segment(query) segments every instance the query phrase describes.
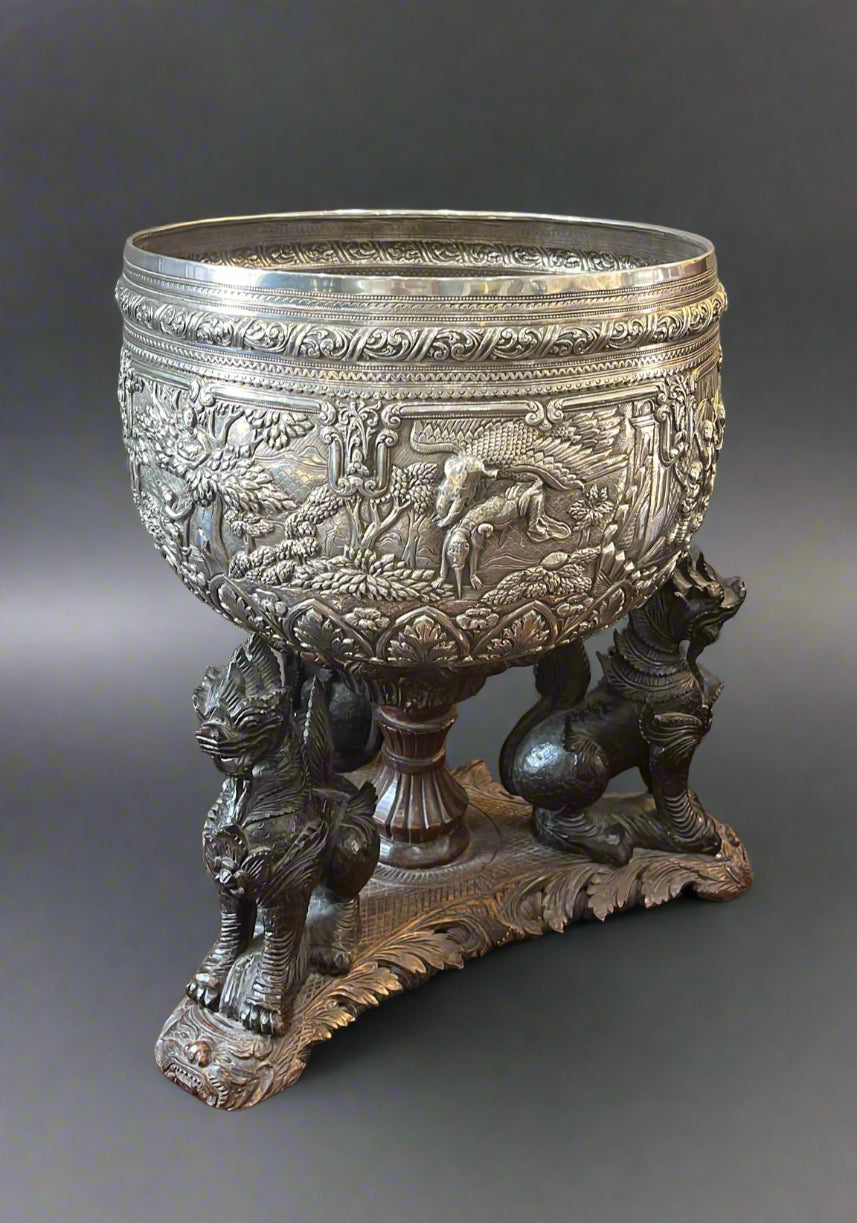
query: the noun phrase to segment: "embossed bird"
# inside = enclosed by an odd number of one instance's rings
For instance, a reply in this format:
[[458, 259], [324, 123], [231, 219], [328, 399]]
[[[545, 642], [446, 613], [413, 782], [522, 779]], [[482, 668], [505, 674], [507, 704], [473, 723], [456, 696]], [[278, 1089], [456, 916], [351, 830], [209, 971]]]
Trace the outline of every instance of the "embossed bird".
[[545, 410], [535, 403], [530, 413], [482, 423], [458, 415], [416, 423], [411, 436], [411, 445], [417, 453], [453, 452], [446, 461], [436, 500], [436, 520], [441, 529], [455, 525], [477, 499], [482, 480], [519, 479], [522, 475], [537, 476], [547, 487], [563, 491], [585, 486], [624, 469], [631, 440], [626, 411], [613, 403], [577, 408], [565, 418], [560, 410]]

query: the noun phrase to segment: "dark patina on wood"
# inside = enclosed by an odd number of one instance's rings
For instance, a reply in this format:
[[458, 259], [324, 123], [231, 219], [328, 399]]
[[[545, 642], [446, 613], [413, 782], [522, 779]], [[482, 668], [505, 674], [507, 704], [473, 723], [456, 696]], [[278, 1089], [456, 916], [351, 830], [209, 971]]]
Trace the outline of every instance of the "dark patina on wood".
[[[732, 830], [707, 813], [688, 782], [691, 758], [711, 722], [711, 707], [723, 685], [696, 660], [740, 607], [746, 592], [742, 579], [723, 580], [699, 554], [684, 558], [669, 581], [631, 618], [602, 662], [604, 678], [593, 690], [581, 643], [558, 648], [534, 667], [539, 700], [510, 733], [501, 756], [502, 787], [480, 761], [448, 773], [443, 765], [442, 742], [452, 718], [442, 708], [430, 740], [431, 717], [422, 716], [418, 730], [385, 707], [376, 711], [385, 742], [379, 755], [368, 690], [325, 671], [313, 672], [290, 654], [281, 659], [257, 636], [239, 648], [227, 667], [210, 669], [195, 696], [200, 742], [226, 776], [202, 837], [206, 863], [217, 888], [221, 913], [220, 934], [161, 1033], [155, 1054], [165, 1076], [212, 1106], [235, 1110], [253, 1105], [295, 1082], [314, 1048], [371, 1006], [505, 943], [558, 930], [583, 917], [603, 918], [636, 905], [654, 907], [688, 890], [705, 899], [729, 900], [750, 886], [752, 874], [745, 850]], [[420, 860], [418, 835], [409, 861], [379, 850], [390, 811], [410, 807], [415, 825], [437, 813], [431, 789], [441, 768], [460, 802], [462, 838], [448, 861], [432, 850], [429, 866]], [[609, 779], [631, 767], [639, 771], [648, 789], [640, 794], [604, 795]], [[411, 796], [383, 806], [377, 794], [411, 785]]]
[[[637, 847], [716, 854], [721, 842], [717, 828], [688, 783], [692, 756], [712, 723], [712, 706], [722, 690], [723, 683], [697, 663], [700, 652], [718, 639], [722, 626], [738, 612], [747, 594], [742, 578], [723, 579], [699, 552], [681, 559], [670, 579], [640, 608], [631, 612], [626, 627], [616, 632], [608, 655], [599, 655], [604, 677], [590, 690], [590, 668], [582, 639], [548, 653], [534, 668], [539, 700], [518, 722], [501, 751], [501, 777], [506, 789], [532, 803], [534, 832], [545, 844], [587, 854], [597, 860], [622, 866]], [[613, 777], [636, 768], [655, 800], [653, 818], [636, 819], [629, 824], [605, 822], [604, 813], [595, 807]]]
[[[470, 840], [466, 851], [453, 863], [420, 871], [380, 865], [361, 896], [362, 937], [349, 974], [336, 977], [311, 971], [296, 998], [289, 1028], [283, 1037], [257, 1034], [185, 997], [168, 1018], [156, 1047], [156, 1062], [167, 1077], [211, 1106], [229, 1109], [247, 1108], [292, 1085], [304, 1070], [313, 1048], [373, 1006], [508, 942], [536, 937], [588, 916], [602, 919], [637, 905], [654, 908], [688, 890], [707, 900], [729, 900], [749, 887], [753, 876], [745, 850], [731, 829], [715, 821], [722, 845], [716, 856], [640, 850], [622, 867], [614, 867], [543, 845], [532, 836], [529, 806], [510, 796], [492, 779], [483, 761], [454, 770], [454, 777], [468, 791]], [[598, 807], [609, 819], [633, 822], [652, 818], [655, 799], [650, 795], [602, 797]]]

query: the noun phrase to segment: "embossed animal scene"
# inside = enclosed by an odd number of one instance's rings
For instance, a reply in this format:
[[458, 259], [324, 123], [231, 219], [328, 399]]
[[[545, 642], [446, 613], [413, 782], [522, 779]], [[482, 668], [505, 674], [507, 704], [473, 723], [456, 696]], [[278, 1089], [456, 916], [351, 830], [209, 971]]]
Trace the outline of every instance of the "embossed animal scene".
[[334, 389], [326, 397], [258, 391], [249, 386], [154, 378], [125, 355], [118, 385], [134, 497], [155, 544], [191, 590], [225, 616], [309, 657], [408, 665], [517, 664], [582, 632], [594, 631], [639, 604], [669, 574], [700, 522], [710, 496], [724, 426], [718, 363], [592, 394], [470, 403], [422, 403], [372, 391]]

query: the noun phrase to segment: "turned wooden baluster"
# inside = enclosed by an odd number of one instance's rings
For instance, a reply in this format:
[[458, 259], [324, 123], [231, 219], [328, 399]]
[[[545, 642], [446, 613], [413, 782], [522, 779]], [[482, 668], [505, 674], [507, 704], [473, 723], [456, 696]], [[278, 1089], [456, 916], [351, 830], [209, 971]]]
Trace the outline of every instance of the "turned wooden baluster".
[[375, 715], [383, 737], [380, 770], [373, 779], [378, 795], [375, 817], [382, 835], [381, 861], [402, 867], [421, 868], [449, 863], [464, 851], [470, 838], [464, 818], [468, 803], [466, 792], [446, 767], [445, 739], [457, 716], [456, 701], [473, 695], [485, 682], [485, 674], [460, 673], [444, 676], [434, 672], [428, 677], [410, 674], [397, 681], [373, 678], [369, 683], [377, 702]]

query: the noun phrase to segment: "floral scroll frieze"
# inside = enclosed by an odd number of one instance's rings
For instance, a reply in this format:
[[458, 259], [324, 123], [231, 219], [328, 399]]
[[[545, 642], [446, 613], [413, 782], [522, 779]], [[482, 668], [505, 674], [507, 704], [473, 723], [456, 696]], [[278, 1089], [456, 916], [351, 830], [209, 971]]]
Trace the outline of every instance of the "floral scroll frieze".
[[195, 344], [276, 355], [291, 359], [399, 364], [448, 363], [464, 365], [487, 362], [560, 361], [605, 352], [625, 352], [649, 345], [677, 342], [702, 333], [718, 321], [727, 306], [725, 292], [720, 285], [710, 296], [688, 305], [598, 321], [475, 326], [356, 325], [310, 321], [292, 322], [245, 314], [232, 315], [212, 310], [195, 310], [137, 292], [120, 280], [115, 297], [124, 317], [141, 329]]
[[359, 241], [269, 243], [196, 253], [192, 258], [204, 263], [225, 266], [254, 268], [315, 269], [322, 271], [343, 272], [379, 266], [385, 271], [392, 266], [420, 270], [424, 268], [481, 269], [523, 271], [565, 272], [626, 270], [649, 266], [648, 261], [642, 257], [622, 256], [606, 251], [526, 245], [505, 245], [483, 242], [466, 242], [457, 239], [389, 241], [363, 239]]

